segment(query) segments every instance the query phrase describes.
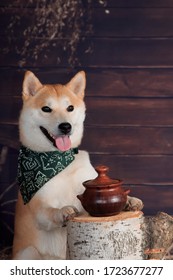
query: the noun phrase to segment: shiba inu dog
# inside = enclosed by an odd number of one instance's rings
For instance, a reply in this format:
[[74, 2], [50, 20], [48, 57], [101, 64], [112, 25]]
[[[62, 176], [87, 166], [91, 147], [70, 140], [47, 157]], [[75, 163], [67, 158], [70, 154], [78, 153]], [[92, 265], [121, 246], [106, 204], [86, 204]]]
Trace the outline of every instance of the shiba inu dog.
[[[77, 196], [83, 193], [84, 189], [82, 183], [89, 179], [95, 178], [97, 174], [90, 162], [88, 153], [84, 151], [78, 151], [77, 147], [80, 145], [83, 134], [83, 124], [85, 117], [85, 104], [83, 100], [86, 83], [85, 73], [82, 71], [78, 73], [65, 85], [58, 84], [52, 85], [43, 85], [32, 72], [27, 71], [24, 78], [23, 87], [23, 107], [20, 115], [19, 124], [21, 147], [19, 154], [18, 175], [18, 179], [20, 190], [16, 207], [14, 240], [13, 245], [13, 259], [66, 259], [66, 224], [68, 220], [84, 210]], [[138, 199], [128, 197], [128, 201], [126, 207], [132, 210], [142, 209], [142, 202]]]

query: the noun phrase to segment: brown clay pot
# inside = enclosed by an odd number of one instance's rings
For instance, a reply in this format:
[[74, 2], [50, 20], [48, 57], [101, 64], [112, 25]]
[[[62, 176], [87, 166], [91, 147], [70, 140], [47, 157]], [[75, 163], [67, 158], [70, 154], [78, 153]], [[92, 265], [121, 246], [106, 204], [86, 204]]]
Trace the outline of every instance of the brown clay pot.
[[96, 167], [96, 171], [98, 172], [98, 177], [93, 180], [89, 180], [84, 182], [83, 184], [86, 189], [85, 190], [83, 194], [77, 196], [85, 210], [92, 216], [109, 216], [117, 214], [122, 211], [126, 203], [127, 198], [127, 194], [131, 191], [129, 190], [124, 190], [122, 187], [122, 180], [116, 179], [110, 179], [106, 174], [108, 170], [108, 166], [106, 166], [101, 165]]

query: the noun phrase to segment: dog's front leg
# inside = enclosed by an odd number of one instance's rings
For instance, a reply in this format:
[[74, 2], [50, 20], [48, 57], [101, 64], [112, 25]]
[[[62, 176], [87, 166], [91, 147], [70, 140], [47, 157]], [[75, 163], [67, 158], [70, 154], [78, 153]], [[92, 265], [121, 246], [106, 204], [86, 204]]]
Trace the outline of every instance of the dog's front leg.
[[52, 213], [53, 220], [58, 226], [60, 223], [60, 226], [66, 226], [67, 221], [75, 217], [79, 212], [76, 207], [70, 206], [66, 206], [60, 209], [53, 208], [51, 209]]
[[143, 209], [144, 205], [142, 201], [142, 200], [139, 199], [135, 197], [127, 196], [127, 200], [124, 210], [129, 211], [138, 211]]
[[56, 228], [65, 226], [68, 220], [72, 218], [78, 214], [78, 210], [75, 207], [71, 206], [66, 206], [62, 208], [58, 209], [59, 208], [52, 208], [45, 205], [43, 201], [41, 201], [38, 199], [33, 198], [28, 205], [29, 208], [36, 223], [36, 226], [40, 229], [48, 231]]

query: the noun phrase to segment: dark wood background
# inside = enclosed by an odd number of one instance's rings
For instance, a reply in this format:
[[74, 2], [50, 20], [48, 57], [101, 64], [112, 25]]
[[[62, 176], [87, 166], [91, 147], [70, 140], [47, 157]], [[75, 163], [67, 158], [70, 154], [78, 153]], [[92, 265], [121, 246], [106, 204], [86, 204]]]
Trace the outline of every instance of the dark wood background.
[[[81, 67], [72, 68], [68, 65], [66, 57], [62, 54], [61, 64], [56, 64], [57, 50], [52, 49], [47, 60], [43, 58], [35, 62], [31, 58], [23, 68], [18, 65], [18, 57], [13, 50], [7, 56], [0, 52], [0, 141], [1, 147], [5, 146], [9, 147], [7, 159], [1, 173], [0, 185], [1, 231], [8, 239], [12, 237], [14, 207], [17, 190], [17, 185], [12, 186], [9, 191], [5, 191], [15, 179], [17, 166], [17, 156], [19, 144], [18, 137], [18, 117], [21, 106], [21, 90], [24, 73], [26, 69], [33, 71], [43, 83], [66, 83], [78, 70], [83, 69], [87, 74], [87, 88], [86, 92], [87, 116], [85, 124], [85, 133], [81, 148], [89, 150], [93, 166], [104, 163], [110, 167], [110, 175], [115, 178], [123, 179], [125, 187], [130, 187], [132, 195], [137, 196], [143, 200], [145, 206], [144, 213], [151, 216], [161, 210], [173, 215], [173, 0], [108, 0], [108, 7], [109, 13], [105, 13], [105, 9], [95, 4], [93, 16], [94, 20], [94, 34], [86, 40], [93, 43], [93, 54], [82, 53], [86, 43], [80, 45], [78, 55], [81, 62]], [[10, 16], [19, 7], [15, 6], [0, 14], [0, 43], [1, 51], [7, 44], [5, 32]], [[27, 20], [32, 16], [32, 6], [28, 11]], [[9, 2], [5, 0], [0, 3], [1, 8]]]

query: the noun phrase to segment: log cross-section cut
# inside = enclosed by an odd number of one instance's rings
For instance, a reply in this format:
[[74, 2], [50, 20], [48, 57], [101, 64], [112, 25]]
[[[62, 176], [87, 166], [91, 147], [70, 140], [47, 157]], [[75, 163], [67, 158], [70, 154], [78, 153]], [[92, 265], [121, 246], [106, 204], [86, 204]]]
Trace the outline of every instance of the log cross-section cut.
[[144, 220], [143, 213], [139, 211], [135, 212], [122, 212], [118, 215], [106, 217], [93, 217], [86, 215], [82, 215], [74, 218], [73, 220], [69, 221], [67, 226], [68, 258], [73, 260], [77, 259], [82, 260], [93, 259], [91, 260], [106, 259], [108, 260], [113, 259], [144, 259], [144, 245], [142, 227]]

